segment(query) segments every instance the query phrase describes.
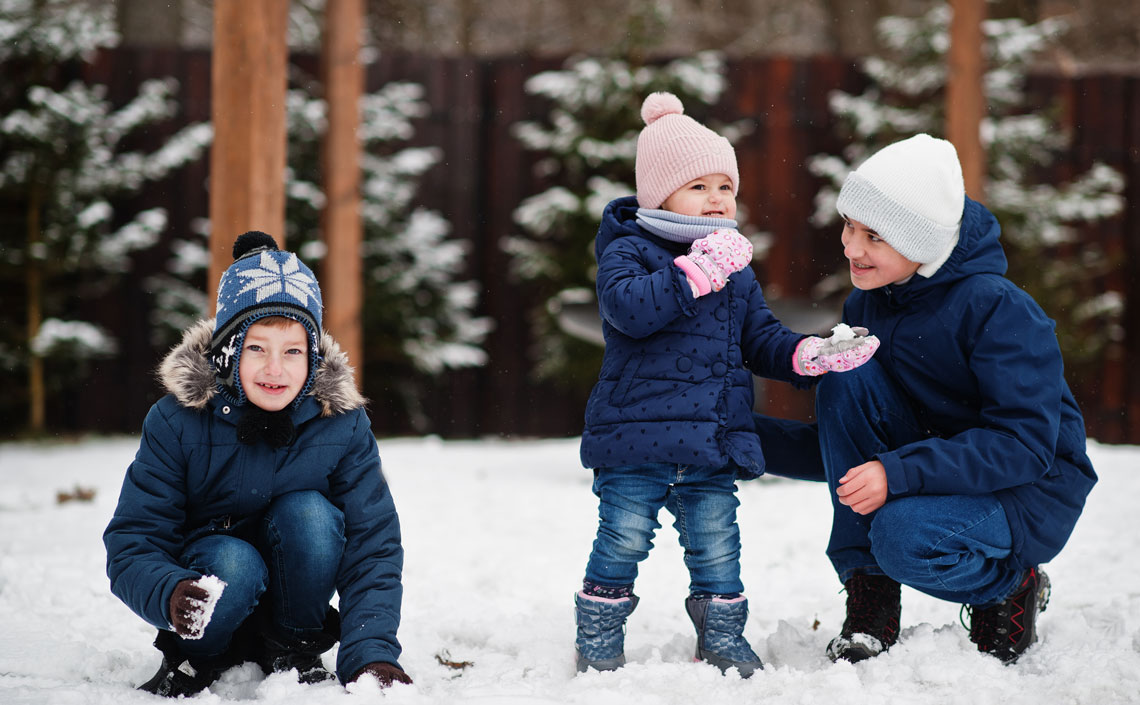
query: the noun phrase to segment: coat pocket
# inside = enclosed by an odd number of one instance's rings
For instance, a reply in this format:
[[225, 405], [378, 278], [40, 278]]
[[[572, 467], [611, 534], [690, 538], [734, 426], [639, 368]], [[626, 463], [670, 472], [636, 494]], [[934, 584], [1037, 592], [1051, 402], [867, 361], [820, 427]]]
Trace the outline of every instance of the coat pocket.
[[610, 399], [610, 404], [615, 407], [619, 407], [624, 406], [644, 357], [644, 353], [638, 353], [627, 360], [620, 373], [617, 381], [611, 392]]

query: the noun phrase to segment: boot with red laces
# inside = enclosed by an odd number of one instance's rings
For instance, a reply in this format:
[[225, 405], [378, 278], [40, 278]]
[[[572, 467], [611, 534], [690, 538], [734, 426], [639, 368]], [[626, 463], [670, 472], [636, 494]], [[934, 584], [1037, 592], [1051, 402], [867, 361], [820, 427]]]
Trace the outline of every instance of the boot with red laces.
[[840, 634], [829, 643], [826, 652], [832, 661], [845, 660], [853, 663], [878, 655], [897, 642], [901, 612], [900, 583], [884, 575], [856, 575], [846, 580], [845, 587], [847, 594], [847, 615]]
[[1050, 582], [1046, 574], [1038, 568], [1030, 568], [1014, 594], [1001, 603], [985, 608], [965, 606], [970, 619], [970, 640], [977, 645], [978, 651], [993, 655], [1006, 664], [1012, 664], [1032, 644], [1037, 641], [1036, 618], [1038, 613], [1045, 611], [1050, 594]]

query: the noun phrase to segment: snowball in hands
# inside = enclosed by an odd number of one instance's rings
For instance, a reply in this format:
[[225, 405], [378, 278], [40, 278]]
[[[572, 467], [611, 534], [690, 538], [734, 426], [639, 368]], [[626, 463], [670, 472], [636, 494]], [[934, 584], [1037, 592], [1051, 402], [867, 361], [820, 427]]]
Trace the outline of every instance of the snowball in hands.
[[793, 365], [796, 372], [803, 376], [818, 376], [830, 371], [842, 372], [855, 369], [868, 361], [880, 345], [879, 339], [863, 327], [852, 327], [840, 322], [832, 330], [832, 335], [825, 339], [815, 336], [811, 336], [802, 340], [797, 347], [793, 357]]
[[750, 241], [733, 228], [719, 228], [707, 236], [693, 242], [688, 254], [677, 257], [673, 262], [685, 273], [695, 297], [722, 290], [730, 275], [745, 268], [751, 263], [753, 256], [753, 247]]
[[216, 605], [226, 586], [225, 582], [212, 574], [192, 581], [188, 580], [181, 581], [176, 587], [171, 599], [171, 629], [184, 638], [194, 640], [202, 638], [205, 629], [212, 617]]
[[[833, 327], [830, 339], [837, 342], [854, 340], [857, 336], [861, 335], [865, 336], [869, 331], [864, 328], [855, 329], [842, 322]], [[857, 333], [857, 330], [862, 332]]]

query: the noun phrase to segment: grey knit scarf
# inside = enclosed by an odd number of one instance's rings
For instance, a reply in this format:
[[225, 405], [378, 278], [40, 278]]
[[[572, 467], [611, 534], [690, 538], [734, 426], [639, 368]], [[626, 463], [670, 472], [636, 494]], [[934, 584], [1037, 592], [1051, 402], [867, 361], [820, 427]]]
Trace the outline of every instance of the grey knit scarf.
[[733, 219], [683, 215], [660, 209], [638, 208], [636, 223], [655, 235], [670, 241], [687, 244], [704, 237], [720, 228], [737, 228], [737, 221]]

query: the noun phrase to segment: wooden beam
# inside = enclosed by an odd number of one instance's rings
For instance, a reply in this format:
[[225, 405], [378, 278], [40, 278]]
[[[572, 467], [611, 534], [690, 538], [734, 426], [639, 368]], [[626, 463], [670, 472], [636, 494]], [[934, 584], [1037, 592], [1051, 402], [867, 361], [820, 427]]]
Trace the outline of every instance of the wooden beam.
[[212, 118], [215, 132], [210, 157], [210, 261], [208, 301], [214, 301], [219, 278], [232, 261], [232, 245], [235, 237], [248, 230], [262, 230], [274, 236], [283, 248], [284, 242], [286, 143], [287, 28], [288, 0], [217, 0], [214, 4], [214, 31], [212, 65]]
[[984, 200], [986, 168], [986, 153], [981, 141], [980, 128], [986, 109], [983, 81], [985, 69], [984, 62], [982, 24], [986, 16], [985, 0], [951, 0], [953, 15], [950, 28], [950, 46], [947, 58], [948, 76], [946, 94], [946, 138], [955, 145], [961, 162], [967, 195], [976, 200]]
[[360, 174], [360, 145], [357, 133], [359, 121], [359, 105], [364, 83], [364, 71], [360, 56], [364, 11], [363, 0], [328, 0], [325, 11], [322, 59], [322, 70], [328, 113], [328, 129], [324, 139], [322, 158], [323, 186], [326, 196], [326, 204], [322, 216], [322, 229], [327, 251], [322, 267], [321, 280], [325, 308], [324, 325], [336, 339], [355, 367], [357, 384], [361, 384], [363, 360], [362, 312], [363, 308], [363, 267], [361, 253], [363, 234], [361, 219]]

